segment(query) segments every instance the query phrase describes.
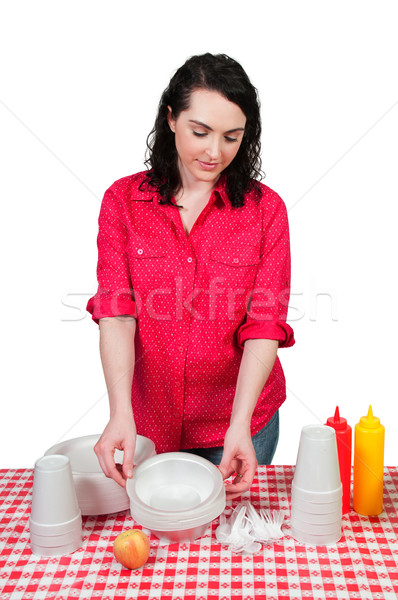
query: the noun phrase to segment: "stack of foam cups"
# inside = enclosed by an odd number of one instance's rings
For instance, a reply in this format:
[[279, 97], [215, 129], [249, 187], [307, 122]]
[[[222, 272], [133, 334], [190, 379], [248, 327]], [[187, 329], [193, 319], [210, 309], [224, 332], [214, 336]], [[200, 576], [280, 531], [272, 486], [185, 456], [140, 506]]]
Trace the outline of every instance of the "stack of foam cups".
[[342, 521], [342, 486], [340, 476], [335, 430], [329, 426], [317, 425], [308, 425], [302, 429], [294, 476], [291, 491], [291, 534], [299, 542], [317, 545], [328, 545], [336, 543], [341, 537]]
[[42, 556], [54, 556], [72, 553], [82, 545], [82, 523], [81, 514], [76, 495], [69, 458], [65, 455], [46, 455], [35, 462], [31, 512], [29, 521], [31, 549], [34, 554]]

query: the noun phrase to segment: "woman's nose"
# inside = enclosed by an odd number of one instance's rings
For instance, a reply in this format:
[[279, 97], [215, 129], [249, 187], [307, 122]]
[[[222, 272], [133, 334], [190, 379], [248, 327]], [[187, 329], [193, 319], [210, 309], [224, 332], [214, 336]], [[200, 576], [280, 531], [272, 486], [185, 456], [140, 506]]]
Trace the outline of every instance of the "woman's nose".
[[212, 138], [211, 139], [209, 135], [209, 143], [207, 149], [207, 153], [210, 159], [213, 161], [219, 158], [220, 154], [220, 141], [214, 137]]

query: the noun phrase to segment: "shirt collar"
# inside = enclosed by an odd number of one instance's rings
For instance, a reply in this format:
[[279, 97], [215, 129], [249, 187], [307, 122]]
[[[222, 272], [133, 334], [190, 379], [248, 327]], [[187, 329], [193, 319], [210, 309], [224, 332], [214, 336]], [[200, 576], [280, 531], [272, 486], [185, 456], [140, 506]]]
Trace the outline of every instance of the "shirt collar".
[[[222, 174], [217, 183], [217, 184], [212, 193], [215, 197], [215, 200], [218, 196], [222, 200], [226, 207], [230, 207], [230, 201], [227, 193], [226, 186], [227, 180], [226, 176]], [[159, 193], [148, 190], [141, 193], [141, 198], [139, 199], [150, 201], [156, 197], [159, 202], [160, 197]]]
[[213, 192], [217, 194], [222, 200], [227, 207], [231, 206], [230, 205], [230, 201], [227, 192], [226, 187], [227, 179], [225, 175], [221, 175], [221, 176]]

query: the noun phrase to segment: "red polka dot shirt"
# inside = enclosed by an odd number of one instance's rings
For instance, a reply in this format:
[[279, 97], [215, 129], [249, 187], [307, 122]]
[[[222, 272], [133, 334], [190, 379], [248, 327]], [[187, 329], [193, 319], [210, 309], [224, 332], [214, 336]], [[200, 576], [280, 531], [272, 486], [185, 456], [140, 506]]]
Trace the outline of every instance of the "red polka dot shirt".
[[[230, 419], [236, 384], [245, 340], [255, 338], [279, 339], [279, 348], [294, 345], [293, 330], [286, 322], [290, 289], [290, 254], [288, 220], [284, 201], [271, 189], [261, 183], [262, 197], [257, 203], [251, 193], [245, 195], [245, 207], [233, 208], [226, 193], [224, 177], [220, 179], [207, 204], [195, 222], [189, 234], [185, 232], [179, 210], [173, 206], [159, 203], [160, 195], [146, 186], [139, 188], [145, 177], [145, 171], [117, 180], [104, 194], [99, 217], [97, 278], [99, 291], [88, 301], [87, 308], [97, 325], [100, 318], [132, 314], [137, 320], [135, 340], [135, 366], [132, 387], [132, 405], [138, 433], [153, 440], [158, 453], [190, 448], [222, 446]], [[285, 378], [278, 358], [260, 395], [252, 417], [250, 434], [255, 435], [266, 424], [286, 398]]]

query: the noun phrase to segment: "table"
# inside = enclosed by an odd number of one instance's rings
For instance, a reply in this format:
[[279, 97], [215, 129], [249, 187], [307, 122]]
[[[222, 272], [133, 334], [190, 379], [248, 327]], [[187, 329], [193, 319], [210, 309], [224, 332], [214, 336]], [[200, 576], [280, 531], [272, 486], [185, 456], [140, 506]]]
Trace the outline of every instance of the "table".
[[377, 517], [368, 518], [360, 516], [353, 511], [343, 517], [343, 537], [337, 545], [317, 547], [297, 543], [289, 534], [290, 488], [294, 468], [290, 466], [260, 466], [250, 491], [239, 498], [227, 503], [226, 514], [230, 515], [233, 508], [244, 499], [250, 500], [255, 508], [282, 509], [285, 513], [284, 537], [275, 544], [264, 546], [259, 553], [252, 555], [236, 554], [217, 543], [214, 533], [218, 519], [209, 526], [203, 537], [193, 543], [161, 545], [155, 536], [150, 536], [151, 552], [148, 562], [143, 568], [132, 571], [123, 568], [113, 557], [113, 541], [120, 532], [130, 528], [140, 528], [127, 511], [105, 516], [83, 517], [83, 546], [74, 553], [63, 557], [43, 558], [31, 555], [29, 536], [29, 516], [33, 477], [33, 470], [0, 470], [0, 600], [37, 600], [46, 598], [55, 600], [99, 598], [103, 600], [139, 599], [144, 600], [249, 600], [253, 599], [270, 600], [335, 599], [396, 600], [398, 596], [398, 468], [385, 468], [384, 491], [384, 512]]

